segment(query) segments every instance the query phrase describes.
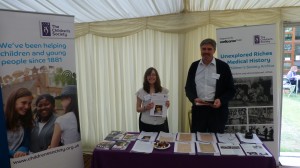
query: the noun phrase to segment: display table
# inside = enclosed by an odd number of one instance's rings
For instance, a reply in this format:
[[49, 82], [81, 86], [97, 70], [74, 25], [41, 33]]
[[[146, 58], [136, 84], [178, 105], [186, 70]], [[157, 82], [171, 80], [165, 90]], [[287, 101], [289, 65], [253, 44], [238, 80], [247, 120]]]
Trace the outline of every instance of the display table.
[[125, 151], [107, 150], [100, 150], [96, 148], [93, 152], [92, 164], [92, 168], [158, 168], [162, 167], [167, 168], [191, 168], [196, 167], [223, 168], [276, 168], [276, 163], [274, 157], [250, 156], [218, 156], [196, 155], [176, 154], [173, 152], [174, 148], [174, 143], [171, 143], [171, 147], [165, 150], [160, 150], [154, 149], [152, 154], [136, 153], [130, 152], [130, 151], [134, 144], [132, 141]]

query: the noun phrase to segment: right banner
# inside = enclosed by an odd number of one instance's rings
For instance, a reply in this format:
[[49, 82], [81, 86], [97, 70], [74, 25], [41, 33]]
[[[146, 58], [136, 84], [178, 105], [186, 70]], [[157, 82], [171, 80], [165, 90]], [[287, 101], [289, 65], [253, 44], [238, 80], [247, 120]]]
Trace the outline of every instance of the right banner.
[[218, 58], [228, 63], [232, 71], [236, 93], [232, 101], [230, 101], [228, 122], [226, 126], [226, 132], [243, 132], [250, 131], [257, 134], [260, 139], [267, 145], [275, 157], [278, 156], [278, 119], [277, 108], [274, 102], [276, 94], [279, 90], [275, 87], [276, 81], [275, 83], [276, 70], [275, 66], [276, 60], [276, 27], [273, 23], [269, 25], [246, 26], [238, 27], [217, 29], [217, 44]]

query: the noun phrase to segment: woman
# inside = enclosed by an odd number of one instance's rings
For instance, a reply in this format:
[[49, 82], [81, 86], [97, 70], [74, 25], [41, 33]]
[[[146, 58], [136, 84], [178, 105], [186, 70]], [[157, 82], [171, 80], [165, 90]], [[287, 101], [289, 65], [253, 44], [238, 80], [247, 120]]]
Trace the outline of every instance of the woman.
[[10, 157], [13, 158], [21, 157], [27, 155], [29, 151], [30, 137], [30, 130], [32, 127], [32, 116], [31, 105], [33, 98], [32, 93], [28, 89], [24, 88], [19, 88], [11, 93], [8, 98], [5, 107], [5, 114], [7, 133], [9, 152]]
[[61, 99], [61, 103], [64, 111], [64, 114], [58, 117], [57, 118], [55, 122], [54, 131], [51, 142], [50, 148], [53, 148], [59, 146], [60, 144], [65, 145], [73, 143], [80, 141], [80, 134], [79, 115], [78, 110], [77, 91], [77, 87], [74, 85], [69, 85], [65, 87], [64, 87], [60, 96], [56, 97], [56, 99]]
[[48, 94], [44, 94], [39, 96], [36, 101], [36, 117], [34, 123], [34, 127], [31, 132], [31, 136], [30, 151], [35, 153], [38, 152], [48, 149], [49, 145], [50, 145], [54, 129], [54, 123], [56, 119], [56, 116], [54, 115], [55, 109], [55, 101], [54, 97]]
[[[167, 117], [163, 117], [151, 116], [150, 114], [150, 110], [154, 107], [154, 103], [150, 101], [151, 95], [151, 94], [156, 93], [168, 94], [168, 90], [165, 88], [161, 86], [161, 82], [159, 76], [159, 75], [156, 69], [152, 67], [151, 67], [146, 70], [146, 71], [144, 75], [143, 88], [139, 89], [136, 94], [137, 98], [136, 106], [136, 110], [139, 114], [140, 112], [139, 123], [139, 127], [140, 131], [153, 132], [158, 132], [162, 131], [165, 132], [169, 132]], [[171, 102], [167, 101], [166, 102], [166, 107], [168, 108]]]

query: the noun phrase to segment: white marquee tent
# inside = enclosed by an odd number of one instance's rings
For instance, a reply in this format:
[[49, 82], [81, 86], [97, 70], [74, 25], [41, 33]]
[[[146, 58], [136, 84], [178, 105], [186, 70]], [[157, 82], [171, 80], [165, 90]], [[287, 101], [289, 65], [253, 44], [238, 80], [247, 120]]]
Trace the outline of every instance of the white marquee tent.
[[[136, 99], [135, 92], [141, 87], [144, 72], [148, 67], [153, 66], [159, 71], [163, 86], [167, 87], [170, 92], [170, 100], [171, 104], [168, 115], [170, 130], [172, 132], [189, 131], [187, 114], [191, 105], [185, 96], [184, 89], [186, 75], [190, 64], [199, 58], [199, 42], [206, 37], [216, 38], [216, 28], [234, 27], [248, 25], [276, 24], [276, 35], [278, 39], [276, 59], [282, 60], [282, 39], [283, 25], [300, 22], [300, 0], [174, 0], [39, 0], [0, 0], [0, 9], [71, 15], [75, 16], [75, 32], [76, 66], [77, 70], [80, 107], [81, 134], [84, 151], [92, 151], [95, 145], [112, 130], [138, 131], [138, 116], [136, 112]], [[280, 69], [276, 76], [281, 76], [282, 64], [278, 63], [275, 67]], [[278, 119], [278, 128], [276, 134], [280, 135], [280, 122]], [[278, 153], [279, 148], [275, 147], [272, 151]], [[274, 104], [281, 104], [279, 97]], [[280, 84], [282, 78], [278, 78], [276, 83]], [[280, 109], [275, 114], [280, 116]], [[279, 143], [279, 135], [275, 142]]]

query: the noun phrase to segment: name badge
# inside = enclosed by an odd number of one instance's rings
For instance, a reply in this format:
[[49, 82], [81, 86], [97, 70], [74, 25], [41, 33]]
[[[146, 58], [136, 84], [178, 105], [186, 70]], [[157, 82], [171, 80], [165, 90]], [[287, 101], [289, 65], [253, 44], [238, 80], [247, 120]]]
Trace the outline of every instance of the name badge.
[[212, 78], [217, 79], [219, 79], [220, 75], [221, 74], [213, 73], [212, 74]]

